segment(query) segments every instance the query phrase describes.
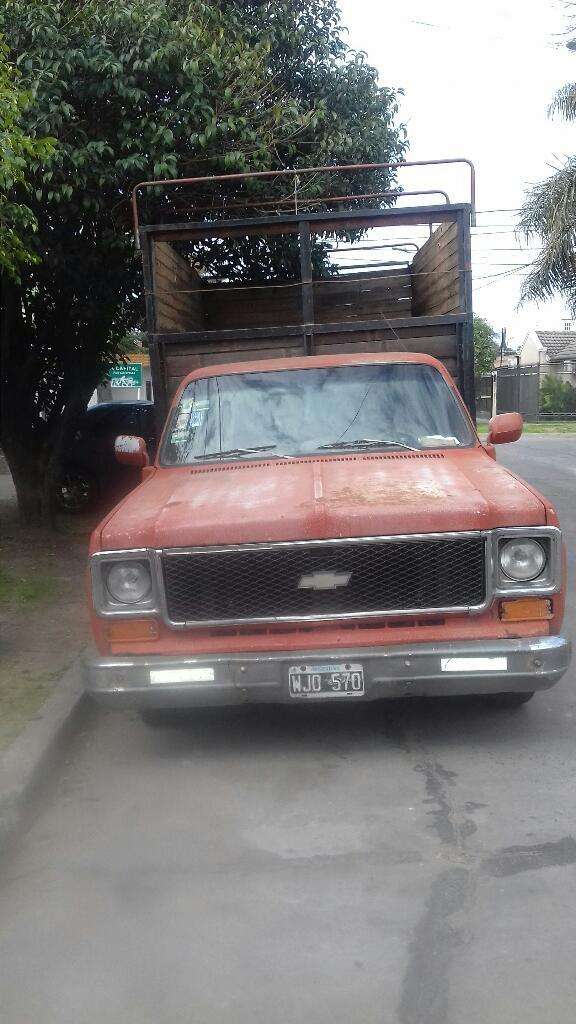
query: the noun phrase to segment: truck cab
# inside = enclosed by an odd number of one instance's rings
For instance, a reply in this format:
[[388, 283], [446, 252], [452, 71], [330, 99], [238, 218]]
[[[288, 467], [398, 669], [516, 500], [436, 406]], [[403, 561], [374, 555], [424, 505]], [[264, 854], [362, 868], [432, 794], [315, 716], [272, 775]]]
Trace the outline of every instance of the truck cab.
[[[351, 308], [346, 321], [316, 320], [313, 309], [323, 309], [310, 268], [310, 217], [329, 218], [334, 213], [281, 215], [274, 222], [274, 234], [296, 234], [301, 245], [300, 324], [278, 296], [278, 283], [241, 285], [220, 281], [220, 305], [215, 302], [213, 281], [198, 280], [197, 263], [179, 242], [270, 229], [270, 217], [196, 224], [166, 223], [143, 232], [152, 364], [157, 366], [156, 395], [163, 394], [169, 407], [153, 466], [142, 438], [118, 438], [118, 459], [142, 470], [143, 481], [95, 528], [90, 549], [92, 623], [99, 654], [86, 665], [87, 690], [103, 703], [158, 709], [242, 703], [329, 700], [352, 701], [414, 696], [482, 694], [516, 705], [560, 679], [569, 664], [569, 643], [561, 637], [565, 563], [559, 522], [549, 502], [495, 461], [495, 445], [518, 439], [523, 425], [517, 413], [495, 416], [485, 445], [478, 439], [471, 410], [469, 272], [459, 261], [467, 251], [470, 210], [441, 206], [410, 214], [424, 219], [430, 231], [407, 269], [374, 268], [375, 291], [369, 286], [369, 321], [356, 274], [334, 275], [332, 314]], [[407, 212], [354, 208], [331, 229], [399, 217]], [[260, 326], [228, 327], [232, 292], [252, 289], [252, 306], [243, 298], [238, 317], [260, 316]], [[426, 300], [438, 309], [451, 302], [452, 312], [414, 313], [414, 287], [422, 302], [421, 273], [426, 273]], [[191, 279], [197, 283], [193, 307], [179, 297]], [[201, 312], [205, 299], [211, 330], [190, 321]], [[287, 340], [301, 337], [303, 352], [286, 354]], [[455, 226], [454, 242], [446, 246], [446, 224]], [[233, 348], [238, 359], [221, 361], [216, 357]], [[189, 368], [174, 385], [175, 367]], [[165, 331], [168, 310], [174, 330]], [[446, 293], [446, 273], [455, 280]]]

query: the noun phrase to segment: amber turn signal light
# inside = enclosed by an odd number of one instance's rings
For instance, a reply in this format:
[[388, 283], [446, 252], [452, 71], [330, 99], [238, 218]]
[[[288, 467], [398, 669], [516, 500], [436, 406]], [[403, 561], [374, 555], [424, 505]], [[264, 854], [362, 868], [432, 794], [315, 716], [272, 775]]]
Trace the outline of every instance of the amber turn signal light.
[[113, 643], [139, 641], [150, 641], [158, 638], [159, 634], [158, 624], [155, 619], [142, 618], [144, 619], [133, 618], [128, 619], [118, 619], [111, 621], [107, 624], [107, 630], [108, 640]]
[[501, 620], [508, 622], [532, 621], [537, 620], [547, 620], [552, 618], [552, 601], [549, 599], [533, 597], [526, 597], [512, 600], [505, 600], [500, 602], [499, 611]]

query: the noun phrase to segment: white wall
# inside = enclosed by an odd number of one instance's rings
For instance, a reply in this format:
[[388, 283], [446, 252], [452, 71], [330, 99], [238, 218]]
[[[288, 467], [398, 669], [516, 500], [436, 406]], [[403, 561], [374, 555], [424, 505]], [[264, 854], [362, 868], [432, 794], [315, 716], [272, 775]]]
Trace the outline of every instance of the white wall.
[[542, 364], [549, 362], [546, 352], [540, 342], [534, 330], [528, 332], [519, 350], [521, 365]]

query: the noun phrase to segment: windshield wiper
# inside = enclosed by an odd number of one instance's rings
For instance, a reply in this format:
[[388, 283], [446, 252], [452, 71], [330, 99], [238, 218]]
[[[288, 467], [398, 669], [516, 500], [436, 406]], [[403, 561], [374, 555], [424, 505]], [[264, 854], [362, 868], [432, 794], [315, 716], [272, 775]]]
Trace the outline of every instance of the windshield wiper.
[[[245, 455], [257, 454], [263, 452], [270, 452], [278, 446], [274, 445], [259, 446], [257, 447], [233, 449], [215, 452], [209, 452], [202, 455], [193, 456], [195, 460], [219, 459], [229, 457], [241, 457]], [[274, 457], [279, 458], [291, 458], [291, 456], [280, 454], [275, 454]]]
[[385, 438], [379, 439], [362, 438], [349, 441], [336, 441], [331, 443], [320, 445], [317, 450], [334, 449], [382, 447], [387, 446], [399, 447], [411, 451], [419, 451], [420, 449], [406, 444], [398, 440]]

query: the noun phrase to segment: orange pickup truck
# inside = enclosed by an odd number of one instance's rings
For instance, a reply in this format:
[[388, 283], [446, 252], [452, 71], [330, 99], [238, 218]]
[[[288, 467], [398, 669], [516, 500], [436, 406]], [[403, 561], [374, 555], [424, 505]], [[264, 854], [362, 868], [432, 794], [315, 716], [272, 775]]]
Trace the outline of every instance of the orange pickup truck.
[[[274, 245], [299, 243], [300, 279], [292, 290], [274, 279], [218, 278], [198, 272], [198, 242], [206, 259], [207, 238], [261, 243], [271, 214], [204, 219], [170, 220], [138, 228], [144, 251], [149, 334], [157, 404], [172, 399], [154, 466], [140, 437], [119, 437], [118, 460], [142, 467], [143, 482], [94, 530], [90, 552], [92, 624], [100, 655], [86, 664], [87, 689], [101, 702], [150, 710], [190, 706], [312, 700], [368, 700], [416, 695], [485, 694], [507, 705], [519, 704], [559, 680], [569, 664], [570, 644], [560, 636], [564, 589], [563, 547], [557, 516], [547, 500], [495, 461], [494, 445], [518, 439], [523, 422], [516, 412], [494, 416], [485, 445], [479, 441], [473, 422], [469, 248], [470, 206], [445, 204], [426, 207], [361, 209], [348, 198], [348, 207], [311, 212], [280, 213], [273, 222]], [[367, 275], [338, 262], [336, 244], [330, 252], [336, 270], [315, 281], [311, 269], [314, 235], [362, 243], [376, 224], [379, 249], [399, 247], [398, 227], [413, 240], [415, 252], [408, 266], [376, 262]], [[393, 231], [391, 242], [381, 242], [383, 222]], [[426, 238], [409, 229], [425, 224]]]

